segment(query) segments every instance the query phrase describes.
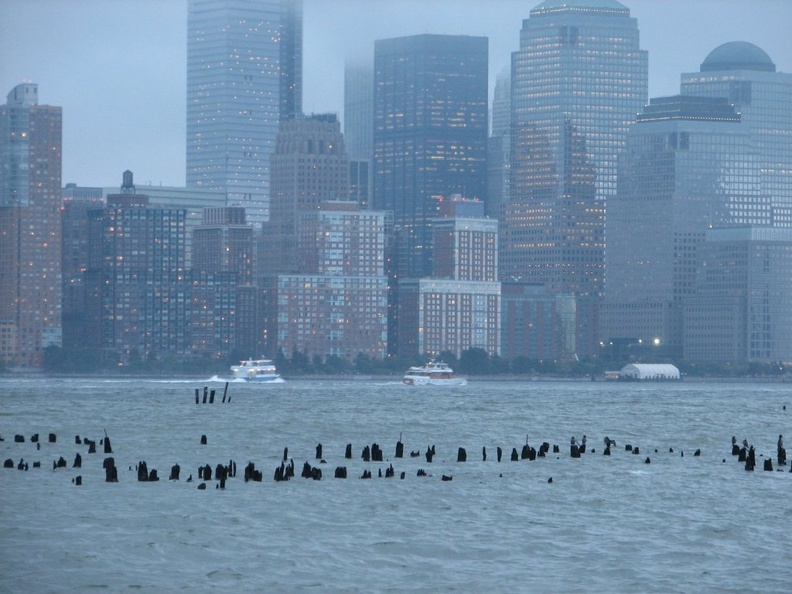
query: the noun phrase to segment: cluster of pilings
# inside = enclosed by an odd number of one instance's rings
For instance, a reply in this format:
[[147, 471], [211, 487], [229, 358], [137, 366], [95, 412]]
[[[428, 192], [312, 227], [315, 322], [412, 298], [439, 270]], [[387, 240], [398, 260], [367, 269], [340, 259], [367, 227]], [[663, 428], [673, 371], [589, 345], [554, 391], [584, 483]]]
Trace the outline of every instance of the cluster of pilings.
[[[216, 389], [210, 389], [205, 385], [203, 388], [203, 395], [201, 399], [201, 393], [199, 388], [195, 388], [195, 404], [213, 404], [215, 400]], [[230, 403], [231, 396], [227, 394], [229, 382], [225, 382], [222, 398], [222, 403]]]
[[[214, 468], [209, 464], [198, 467], [197, 475], [201, 483], [198, 488], [205, 489], [207, 481], [217, 481], [217, 488], [225, 489], [227, 480], [236, 476], [236, 463], [232, 459], [226, 464], [217, 464]], [[521, 447], [512, 447], [509, 459], [514, 462], [524, 460], [531, 461], [546, 457], [551, 453], [560, 455], [560, 447], [545, 441], [536, 448], [530, 445], [527, 440]], [[756, 467], [756, 450], [745, 439], [740, 446], [734, 436], [732, 442], [732, 455], [750, 471]], [[323, 479], [322, 464], [326, 464], [323, 445], [318, 443], [315, 449], [315, 457], [319, 462], [315, 466], [305, 460], [300, 477], [317, 481]], [[295, 476], [295, 461], [288, 457], [289, 449], [285, 447], [280, 465], [276, 467], [272, 476], [276, 482], [287, 481]], [[389, 462], [379, 444], [375, 442], [362, 446], [359, 457], [366, 463], [376, 463]], [[141, 460], [133, 466], [139, 482], [159, 482], [159, 477], [156, 469], [149, 469], [146, 461]], [[585, 434], [579, 443], [575, 437], [570, 438], [570, 458], [580, 458], [586, 454], [595, 454], [595, 450], [588, 448]], [[106, 456], [103, 461], [106, 483], [117, 483], [119, 479], [114, 457]], [[244, 480], [258, 482], [263, 481], [263, 474], [251, 460], [245, 467]], [[401, 479], [406, 478], [406, 472], [397, 472], [392, 462], [386, 467], [376, 468], [376, 477], [393, 478], [398, 474]], [[418, 450], [409, 451], [411, 459], [423, 456], [427, 464], [431, 464], [436, 456], [436, 445], [429, 445], [423, 454]], [[88, 455], [97, 453], [97, 441], [76, 435], [73, 443], [86, 447]], [[786, 451], [783, 446], [783, 438], [779, 435], [776, 458], [779, 472], [787, 465]], [[18, 463], [9, 457], [3, 464], [4, 468], [27, 471], [30, 466], [22, 457]], [[98, 442], [105, 454], [113, 454], [113, 449], [107, 432]], [[400, 435], [393, 453], [393, 460], [403, 459], [405, 448]], [[68, 468], [68, 462], [62, 455], [52, 461], [53, 471]], [[603, 441], [605, 447], [602, 455], [611, 456], [616, 441], [606, 436]], [[336, 466], [333, 475], [336, 479], [346, 479], [348, 475], [348, 466]], [[456, 463], [465, 463], [468, 459], [467, 448], [459, 447], [456, 452]], [[180, 481], [180, 466], [176, 463], [170, 468], [169, 481]], [[76, 452], [71, 468], [80, 469], [83, 465], [82, 452]], [[641, 449], [638, 445], [624, 444], [624, 451], [640, 456]], [[37, 452], [41, 450], [41, 441], [38, 433], [29, 437], [30, 443], [35, 443]], [[347, 442], [344, 451], [344, 459], [352, 459], [353, 445]], [[371, 469], [364, 469], [359, 479], [372, 479], [375, 475]], [[21, 434], [15, 434], [13, 444], [26, 444], [28, 440]], [[499, 445], [494, 456], [499, 464], [503, 459], [504, 450]], [[764, 470], [773, 471], [773, 459], [768, 457], [764, 461]], [[489, 459], [485, 445], [481, 450], [481, 460], [485, 462]], [[424, 468], [419, 468], [415, 476], [422, 477], [430, 476]], [[49, 433], [48, 443], [57, 444], [57, 434]], [[71, 479], [74, 484], [81, 485], [84, 479], [81, 475]], [[444, 475], [440, 478], [444, 481], [452, 481], [453, 475]], [[41, 461], [33, 461], [32, 468], [41, 468]], [[202, 435], [200, 442], [205, 445], [208, 441], [206, 435]], [[701, 456], [701, 450], [697, 448], [692, 456]], [[651, 459], [647, 456], [644, 463], [651, 464]], [[193, 482], [192, 473], [186, 482]], [[668, 448], [669, 453], [674, 453], [674, 448]], [[680, 456], [684, 458], [684, 451], [680, 451]], [[553, 483], [551, 476], [547, 483]]]
[[[736, 456], [739, 463], [743, 463], [745, 471], [751, 471], [755, 470], [756, 464], [756, 452], [754, 446], [749, 443], [747, 439], [743, 439], [742, 445], [737, 444], [737, 439], [734, 435], [732, 438], [732, 456]], [[787, 463], [786, 451], [783, 444], [783, 436], [779, 435], [776, 455], [779, 472]], [[763, 471], [773, 471], [773, 459], [769, 457], [764, 459], [763, 466]], [[792, 472], [792, 466], [789, 471]]]

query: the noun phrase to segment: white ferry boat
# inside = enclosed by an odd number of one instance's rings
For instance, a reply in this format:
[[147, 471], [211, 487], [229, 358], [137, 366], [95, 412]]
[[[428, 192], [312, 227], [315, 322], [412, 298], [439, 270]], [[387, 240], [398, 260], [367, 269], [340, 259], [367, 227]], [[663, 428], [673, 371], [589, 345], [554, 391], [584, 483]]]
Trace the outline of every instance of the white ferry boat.
[[448, 364], [441, 362], [430, 361], [426, 365], [410, 367], [404, 375], [402, 382], [408, 385], [417, 385], [460, 386], [467, 384], [467, 380], [463, 377], [456, 376]]
[[243, 379], [250, 382], [282, 382], [284, 381], [278, 373], [272, 360], [266, 359], [250, 359], [241, 361], [239, 365], [230, 366], [234, 379]]

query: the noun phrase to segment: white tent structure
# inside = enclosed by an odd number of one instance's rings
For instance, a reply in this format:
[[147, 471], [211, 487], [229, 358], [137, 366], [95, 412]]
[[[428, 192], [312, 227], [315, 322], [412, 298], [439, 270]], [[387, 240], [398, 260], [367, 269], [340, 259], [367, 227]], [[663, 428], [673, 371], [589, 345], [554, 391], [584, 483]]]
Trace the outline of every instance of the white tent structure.
[[625, 365], [620, 371], [619, 374], [620, 379], [629, 380], [651, 381], [668, 380], [680, 380], [681, 376], [678, 368], [671, 364], [650, 364], [637, 363]]

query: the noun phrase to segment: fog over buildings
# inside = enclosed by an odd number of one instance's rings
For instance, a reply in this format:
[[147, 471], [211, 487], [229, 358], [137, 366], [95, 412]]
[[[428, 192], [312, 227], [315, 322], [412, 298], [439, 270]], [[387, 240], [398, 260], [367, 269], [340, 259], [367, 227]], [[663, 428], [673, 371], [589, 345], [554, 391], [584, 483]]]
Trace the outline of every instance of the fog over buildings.
[[567, 0], [532, 2], [366, 2], [359, 0], [185, 0], [100, 3], [9, 0], [0, 6], [1, 80], [10, 92], [0, 111], [0, 357], [5, 365], [38, 368], [47, 347], [85, 348], [118, 365], [165, 356], [203, 362], [254, 353], [339, 359], [453, 356], [478, 348], [492, 358], [565, 360], [624, 356], [728, 362], [792, 361], [792, 140], [791, 45], [783, 26], [792, 16], [787, 3]]
[[[83, 185], [116, 186], [122, 170], [133, 169], [139, 182], [175, 186], [185, 185], [187, 0], [72, 0], [4, 0], [0, 5], [0, 87], [3, 95], [25, 79], [40, 84], [42, 102], [65, 107], [63, 181]], [[303, 69], [305, 113], [337, 113], [343, 118], [344, 66], [350, 58], [373, 60], [374, 40], [423, 33], [488, 36], [490, 100], [497, 75], [509, 72], [512, 51], [517, 51], [522, 21], [539, 2], [520, 0], [376, 0], [304, 0]], [[738, 39], [758, 43], [776, 62], [780, 71], [792, 72], [792, 42], [785, 24], [792, 21], [792, 3], [782, 0], [633, 0], [627, 4], [640, 29], [641, 47], [649, 52], [649, 97], [672, 95], [679, 91], [679, 74], [696, 71], [706, 55], [720, 44]]]

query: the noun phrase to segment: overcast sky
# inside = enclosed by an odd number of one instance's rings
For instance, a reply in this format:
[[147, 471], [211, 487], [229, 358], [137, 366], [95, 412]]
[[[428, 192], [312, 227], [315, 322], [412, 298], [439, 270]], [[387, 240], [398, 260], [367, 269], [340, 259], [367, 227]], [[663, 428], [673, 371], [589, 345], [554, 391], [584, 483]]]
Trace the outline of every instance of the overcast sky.
[[[89, 186], [120, 186], [122, 171], [132, 169], [137, 184], [185, 185], [186, 0], [0, 0], [0, 102], [19, 82], [32, 81], [39, 85], [39, 103], [63, 106], [63, 181]], [[540, 0], [304, 0], [304, 112], [335, 112], [342, 116], [344, 60], [357, 55], [371, 58], [375, 39], [422, 33], [482, 35], [489, 38], [491, 87], [497, 74], [508, 71], [511, 52], [517, 49], [522, 21]], [[680, 73], [697, 71], [707, 53], [722, 43], [735, 40], [751, 41], [764, 49], [782, 72], [792, 72], [792, 0], [622, 0], [638, 21], [642, 48], [649, 51], [650, 97], [678, 94]]]

